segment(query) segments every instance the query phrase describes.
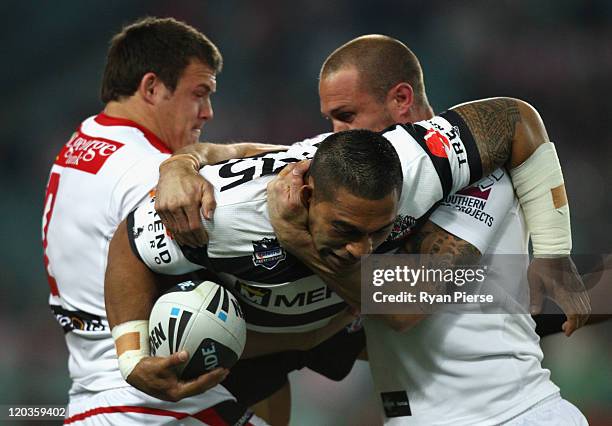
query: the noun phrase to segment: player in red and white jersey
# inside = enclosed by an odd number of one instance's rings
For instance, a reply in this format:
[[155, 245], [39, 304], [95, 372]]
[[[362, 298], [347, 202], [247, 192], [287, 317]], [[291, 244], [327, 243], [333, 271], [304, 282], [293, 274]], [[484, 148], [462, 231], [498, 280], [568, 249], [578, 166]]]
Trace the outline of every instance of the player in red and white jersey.
[[[44, 259], [51, 293], [49, 301], [54, 315], [64, 330], [69, 353], [69, 370], [72, 381], [66, 424], [163, 424], [180, 418], [182, 422], [245, 424], [250, 420], [242, 407], [234, 406], [234, 398], [220, 385], [177, 404], [151, 397], [131, 387], [122, 377], [104, 306], [104, 280], [109, 242], [118, 225], [147, 195], [157, 184], [159, 166], [174, 151], [198, 141], [201, 127], [213, 115], [209, 97], [215, 90], [215, 75], [220, 71], [222, 60], [218, 49], [203, 35], [193, 28], [172, 19], [147, 18], [126, 27], [114, 37], [109, 51], [102, 87], [103, 112], [84, 121], [60, 151], [52, 167], [46, 192], [43, 228]], [[255, 155], [270, 147], [259, 145], [222, 146], [200, 144], [186, 148], [184, 157], [192, 162], [195, 170], [203, 163], [220, 161], [233, 156]], [[220, 369], [189, 384], [176, 382], [178, 397], [193, 395], [213, 386], [227, 373]], [[171, 50], [163, 39], [168, 39], [174, 46]], [[179, 359], [165, 359], [166, 363], [176, 363]]]

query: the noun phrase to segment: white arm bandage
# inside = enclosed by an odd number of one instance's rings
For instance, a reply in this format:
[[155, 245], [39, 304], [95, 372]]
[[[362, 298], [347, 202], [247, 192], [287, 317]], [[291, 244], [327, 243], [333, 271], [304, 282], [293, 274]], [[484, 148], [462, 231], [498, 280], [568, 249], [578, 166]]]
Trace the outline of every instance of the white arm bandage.
[[118, 357], [119, 368], [125, 381], [135, 367], [142, 358], [150, 356], [150, 352], [148, 332], [148, 320], [135, 320], [116, 325], [112, 330], [112, 336], [114, 340]]
[[531, 235], [534, 257], [553, 257], [570, 255], [572, 245], [569, 207], [565, 190], [563, 177], [558, 157], [553, 143], [548, 142], [539, 146], [533, 154], [522, 164], [510, 171], [515, 190], [522, 207], [528, 229]]

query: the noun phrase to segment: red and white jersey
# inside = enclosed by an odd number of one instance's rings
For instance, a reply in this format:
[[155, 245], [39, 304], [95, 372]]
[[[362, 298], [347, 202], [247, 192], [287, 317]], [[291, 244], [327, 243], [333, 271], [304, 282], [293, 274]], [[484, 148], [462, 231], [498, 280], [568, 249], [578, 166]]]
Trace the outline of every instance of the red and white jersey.
[[524, 309], [528, 304], [528, 290], [525, 278], [528, 261], [527, 251], [528, 237], [521, 209], [506, 171], [500, 169], [468, 188], [447, 197], [430, 217], [433, 222], [477, 247], [485, 256], [488, 277], [483, 284], [497, 298], [504, 297], [504, 312], [496, 314], [444, 312], [433, 314], [405, 333], [394, 332], [384, 321], [367, 317], [364, 322], [369, 358], [375, 389], [381, 402], [385, 425], [491, 425], [505, 422], [559, 391], [558, 387], [549, 379], [550, 373], [540, 365], [543, 357], [533, 319]]
[[73, 383], [70, 393], [95, 392], [126, 385], [118, 370], [116, 353], [106, 317], [104, 301], [104, 279], [109, 243], [118, 225], [147, 195], [157, 182], [159, 164], [169, 156], [169, 150], [157, 137], [147, 130], [130, 121], [101, 114], [85, 120], [60, 151], [52, 167], [46, 192], [43, 219], [43, 233], [44, 259], [51, 292], [49, 301], [54, 314], [64, 330], [69, 353], [69, 370]]
[[[212, 221], [203, 221], [209, 237], [208, 247], [195, 249], [181, 247], [168, 237], [161, 221], [155, 212], [152, 198], [128, 216], [128, 231], [133, 251], [152, 271], [163, 274], [182, 274], [205, 268], [216, 272], [228, 287], [235, 289], [245, 313], [248, 328], [256, 331], [273, 333], [302, 332], [319, 328], [345, 308], [345, 304], [322, 280], [279, 245], [268, 217], [266, 185], [286, 164], [314, 157], [318, 145], [327, 135], [320, 136], [291, 145], [288, 149], [256, 157], [232, 160], [203, 168], [201, 173], [214, 187], [217, 206]], [[382, 133], [395, 148], [400, 159], [404, 181], [398, 216], [390, 237], [379, 249], [385, 251], [396, 248], [403, 238], [411, 232], [419, 218], [423, 217], [444, 196], [459, 189], [480, 178], [481, 164], [472, 136], [460, 117], [455, 112], [449, 111], [435, 118], [410, 125], [397, 125]]]

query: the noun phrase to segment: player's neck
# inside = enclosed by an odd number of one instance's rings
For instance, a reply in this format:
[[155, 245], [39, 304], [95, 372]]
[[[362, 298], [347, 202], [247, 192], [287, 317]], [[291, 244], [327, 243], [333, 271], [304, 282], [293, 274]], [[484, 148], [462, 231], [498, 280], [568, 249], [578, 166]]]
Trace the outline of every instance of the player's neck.
[[161, 139], [161, 136], [158, 127], [155, 122], [154, 117], [138, 104], [138, 100], [131, 98], [124, 101], [112, 101], [106, 104], [103, 113], [109, 116], [128, 120], [132, 121], [141, 126], [149, 130]]
[[425, 120], [428, 120], [434, 117], [434, 113], [433, 110], [429, 104], [423, 105], [414, 105], [409, 111], [409, 113], [404, 122], [407, 123], [412, 123]]

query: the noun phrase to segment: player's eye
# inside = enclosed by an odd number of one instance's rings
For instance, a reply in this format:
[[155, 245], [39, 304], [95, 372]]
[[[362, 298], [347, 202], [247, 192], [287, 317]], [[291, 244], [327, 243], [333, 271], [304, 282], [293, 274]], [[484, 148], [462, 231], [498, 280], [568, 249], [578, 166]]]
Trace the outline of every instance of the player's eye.
[[351, 112], [341, 112], [336, 115], [336, 119], [342, 122], [349, 123], [353, 121], [355, 116], [355, 114]]

